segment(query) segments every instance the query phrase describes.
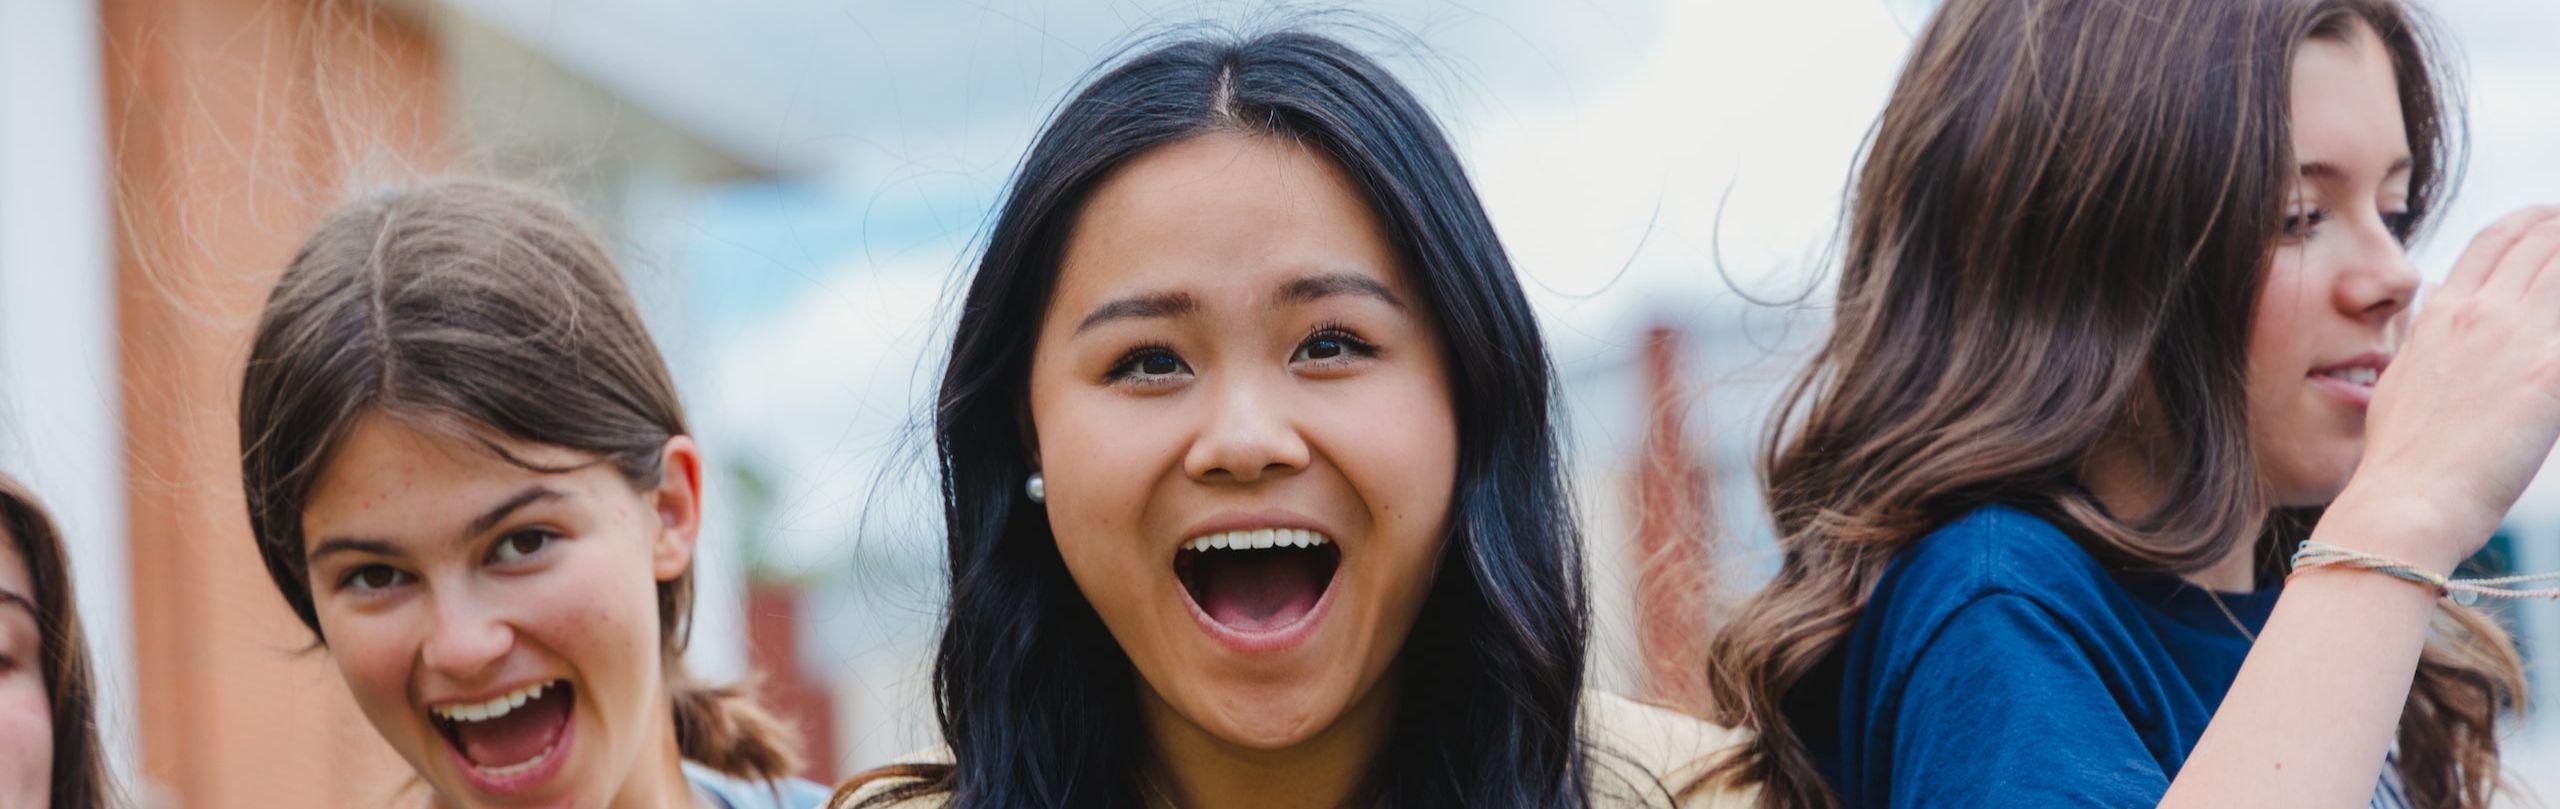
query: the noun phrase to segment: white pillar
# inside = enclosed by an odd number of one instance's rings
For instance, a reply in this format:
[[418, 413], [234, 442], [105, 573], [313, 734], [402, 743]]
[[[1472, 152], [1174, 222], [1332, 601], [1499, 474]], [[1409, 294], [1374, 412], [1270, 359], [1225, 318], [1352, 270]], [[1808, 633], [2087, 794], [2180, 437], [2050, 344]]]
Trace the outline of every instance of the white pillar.
[[0, 467], [23, 479], [49, 506], [65, 532], [78, 600], [98, 674], [100, 719], [111, 762], [129, 785], [138, 748], [114, 285], [108, 143], [104, 125], [100, 21], [95, 0], [10, 0], [0, 3]]

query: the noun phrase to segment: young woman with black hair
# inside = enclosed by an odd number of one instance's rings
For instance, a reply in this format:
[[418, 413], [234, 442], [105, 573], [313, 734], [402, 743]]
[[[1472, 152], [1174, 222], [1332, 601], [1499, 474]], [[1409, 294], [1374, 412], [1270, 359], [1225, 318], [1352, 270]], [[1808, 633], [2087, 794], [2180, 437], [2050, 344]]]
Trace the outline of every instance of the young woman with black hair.
[[[1666, 805], [1731, 734], [1686, 717], [1583, 689], [1588, 616], [1580, 555], [1551, 421], [1554, 379], [1520, 285], [1450, 146], [1422, 107], [1380, 66], [1326, 37], [1282, 33], [1177, 42], [1145, 52], [1104, 73], [1062, 107], [1025, 157], [967, 290], [935, 414], [948, 532], [951, 608], [934, 674], [946, 751], [859, 777], [840, 791], [837, 806], [1538, 807]], [[1682, 805], [1712, 806], [1729, 796], [1708, 792]]]

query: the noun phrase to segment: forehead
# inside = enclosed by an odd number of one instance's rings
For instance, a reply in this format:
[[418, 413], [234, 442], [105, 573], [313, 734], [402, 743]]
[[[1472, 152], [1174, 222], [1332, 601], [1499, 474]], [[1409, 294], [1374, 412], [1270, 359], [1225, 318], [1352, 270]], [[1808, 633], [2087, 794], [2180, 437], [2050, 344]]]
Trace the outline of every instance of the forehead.
[[1254, 289], [1313, 272], [1367, 274], [1404, 294], [1397, 252], [1350, 177], [1314, 148], [1275, 138], [1215, 132], [1164, 146], [1134, 158], [1103, 182], [1084, 206], [1067, 246], [1057, 299], [1064, 302], [1117, 293], [1128, 287], [1194, 287], [1225, 284]]
[[34, 590], [30, 568], [24, 554], [20, 550], [18, 537], [6, 526], [0, 524], [0, 588], [24, 597], [32, 601], [40, 597]]
[[2341, 36], [2309, 39], [2296, 53], [2292, 78], [2292, 130], [2300, 162], [2389, 162], [2406, 155], [2408, 148], [2392, 61], [2376, 34], [2359, 22]]
[[361, 417], [343, 438], [315, 482], [302, 519], [306, 544], [331, 536], [361, 536], [392, 540], [424, 534], [439, 536], [459, 530], [482, 510], [539, 480], [556, 488], [575, 486], [596, 475], [613, 476], [609, 464], [588, 464], [594, 458], [565, 448], [496, 439], [501, 447], [530, 463], [554, 468], [587, 465], [572, 472], [554, 473], [525, 468], [455, 435], [415, 427], [375, 412]]

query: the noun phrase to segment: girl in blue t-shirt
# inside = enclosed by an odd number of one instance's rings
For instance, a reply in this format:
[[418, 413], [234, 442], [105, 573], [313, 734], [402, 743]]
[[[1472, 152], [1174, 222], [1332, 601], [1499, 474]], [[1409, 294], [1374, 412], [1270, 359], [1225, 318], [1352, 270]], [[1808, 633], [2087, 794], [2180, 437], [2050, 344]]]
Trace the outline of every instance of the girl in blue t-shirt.
[[740, 689], [696, 682], [682, 664], [691, 605], [693, 548], [701, 523], [701, 462], [669, 375], [613, 263], [564, 207], [518, 188], [482, 181], [442, 181], [380, 194], [337, 211], [302, 246], [270, 295], [252, 341], [242, 392], [243, 483], [260, 555], [291, 608], [318, 635], [368, 721], [414, 769], [436, 806], [686, 806], [707, 809], [808, 809], [825, 798], [817, 786], [789, 778], [796, 766], [790, 736]]
[[[1833, 328], [1796, 389], [1766, 467], [1784, 563], [1712, 646], [1721, 717], [1757, 734], [1721, 771], [1783, 806], [2486, 806], [2498, 780], [2497, 721], [2520, 689], [2520, 661], [2501, 630], [2418, 579], [2446, 573], [2484, 543], [2560, 433], [2560, 215], [2547, 208], [2519, 212], [2480, 234], [2413, 320], [2421, 280], [2402, 245], [2443, 202], [2455, 138], [2424, 35], [2393, 0], [1951, 1], [1940, 7], [1918, 40], [1857, 177]], [[2383, 568], [2303, 565], [2288, 577], [2288, 559], [2306, 537]]]

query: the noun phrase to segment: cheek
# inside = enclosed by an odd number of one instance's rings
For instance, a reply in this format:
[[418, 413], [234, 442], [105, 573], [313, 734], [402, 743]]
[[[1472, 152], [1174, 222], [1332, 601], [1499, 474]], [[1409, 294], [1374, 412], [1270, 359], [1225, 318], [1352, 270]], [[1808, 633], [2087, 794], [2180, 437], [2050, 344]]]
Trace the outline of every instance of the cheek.
[[[550, 575], [527, 578], [512, 588], [525, 606], [515, 621], [521, 642], [560, 656], [583, 679], [600, 686], [609, 682], [645, 681], [655, 671], [658, 637], [657, 586], [642, 539], [636, 535], [629, 539], [586, 538], [577, 556], [561, 559]], [[606, 541], [628, 544], [630, 548], [603, 546]]]
[[2362, 446], [2356, 434], [2338, 421], [2336, 405], [2305, 378], [2318, 359], [2320, 337], [2336, 314], [2318, 262], [2307, 248], [2283, 248], [2271, 262], [2249, 335], [2247, 394], [2248, 426], [2259, 469], [2281, 505], [2298, 506], [2327, 502], [2351, 471]]
[[1153, 485], [1169, 474], [1179, 474], [1180, 438], [1172, 429], [1150, 429], [1171, 400], [1122, 397], [1096, 392], [1063, 396], [1046, 401], [1036, 414], [1046, 497], [1045, 506], [1022, 501], [1023, 507], [1045, 510], [1063, 558], [1078, 575], [1138, 563], [1146, 556], [1138, 535]]
[[1335, 403], [1346, 413], [1366, 414], [1357, 418], [1326, 419], [1316, 430], [1327, 455], [1340, 467], [1374, 522], [1373, 531], [1407, 564], [1400, 576], [1427, 576], [1430, 560], [1435, 559], [1447, 529], [1458, 460], [1457, 420], [1443, 381], [1437, 374], [1417, 372], [1384, 378]]
[[2253, 394], [2292, 388], [2309, 369], [2314, 316], [2326, 300], [2308, 283], [2305, 250], [2298, 248], [2280, 249], [2268, 268], [2264, 286], [2255, 309], [2249, 339], [2248, 373]]
[[10, 673], [0, 684], [0, 805], [34, 807], [47, 806], [52, 758], [52, 727], [49, 703], [39, 678], [32, 671]]
[[2283, 476], [2286, 468], [2299, 464], [2290, 459], [2302, 451], [2306, 437], [2297, 433], [2317, 426], [2306, 407], [2320, 406], [2316, 391], [2306, 384], [2305, 376], [2314, 362], [2320, 309], [2327, 306], [2326, 295], [2312, 283], [2306, 248], [2281, 248], [2269, 265], [2264, 286], [2255, 309], [2248, 340], [2246, 403], [2250, 429], [2263, 472]]
[[326, 639], [326, 649], [360, 707], [379, 722], [392, 715], [406, 715], [410, 713], [408, 690], [412, 666], [424, 641], [423, 623], [415, 613], [423, 610], [404, 609], [380, 614], [338, 615], [324, 605], [320, 611], [321, 627]]

